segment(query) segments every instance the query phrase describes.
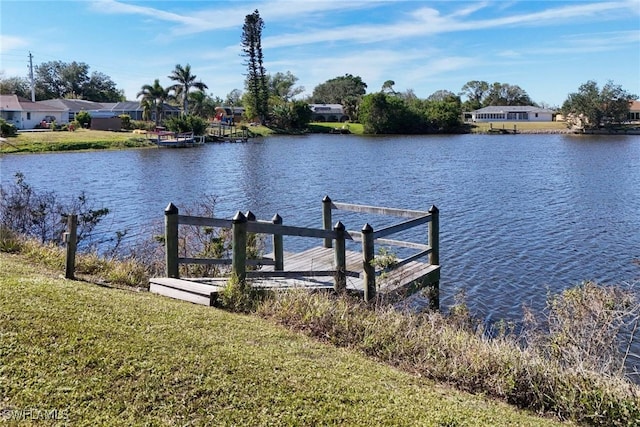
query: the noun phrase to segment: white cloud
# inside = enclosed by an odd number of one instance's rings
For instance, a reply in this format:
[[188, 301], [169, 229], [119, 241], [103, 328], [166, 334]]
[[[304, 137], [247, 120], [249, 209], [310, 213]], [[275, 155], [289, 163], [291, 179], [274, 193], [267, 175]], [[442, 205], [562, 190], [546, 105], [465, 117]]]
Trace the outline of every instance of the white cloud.
[[0, 35], [0, 53], [5, 53], [14, 50], [18, 49], [22, 49], [29, 46], [30, 42], [23, 37], [6, 35]]

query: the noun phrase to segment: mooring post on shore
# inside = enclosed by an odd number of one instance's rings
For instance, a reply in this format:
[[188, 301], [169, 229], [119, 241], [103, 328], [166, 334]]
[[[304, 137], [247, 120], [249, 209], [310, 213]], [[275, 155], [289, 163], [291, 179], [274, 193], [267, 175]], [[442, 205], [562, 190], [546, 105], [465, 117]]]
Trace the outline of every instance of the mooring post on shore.
[[[327, 194], [322, 200], [323, 206], [322, 216], [323, 220], [323, 228], [326, 230], [332, 230], [332, 201]], [[324, 248], [332, 248], [332, 239], [328, 238], [324, 238]]]
[[332, 227], [336, 234], [335, 242], [334, 259], [336, 271], [335, 278], [334, 289], [336, 292], [346, 290], [346, 254], [345, 231], [345, 225], [339, 221]]
[[[284, 262], [283, 235], [274, 233], [272, 236], [272, 240], [274, 257], [275, 264], [273, 270], [280, 271], [284, 270]], [[282, 225], [283, 221], [282, 217], [276, 213], [272, 219], [272, 223], [276, 225]]]
[[[432, 215], [431, 221], [429, 222], [428, 235], [428, 243], [431, 248], [431, 252], [429, 254], [429, 263], [432, 265], [440, 265], [439, 256], [439, 209], [434, 205], [432, 205], [428, 212]], [[439, 281], [437, 280], [431, 283], [430, 299], [430, 308], [434, 310], [439, 310]]]
[[165, 208], [165, 261], [167, 277], [174, 278], [179, 278], [178, 257], [178, 218], [179, 210], [172, 202]]
[[75, 259], [77, 247], [77, 215], [72, 214], [67, 216], [67, 232], [64, 233], [63, 239], [66, 244], [65, 278], [70, 279], [75, 279]]
[[366, 223], [361, 230], [362, 242], [363, 268], [364, 300], [368, 302], [375, 300], [376, 290], [375, 268], [373, 264], [375, 254], [374, 249], [374, 234], [373, 229], [370, 224]]
[[240, 282], [246, 279], [246, 257], [247, 235], [247, 217], [242, 212], [238, 211], [232, 220], [232, 273]]

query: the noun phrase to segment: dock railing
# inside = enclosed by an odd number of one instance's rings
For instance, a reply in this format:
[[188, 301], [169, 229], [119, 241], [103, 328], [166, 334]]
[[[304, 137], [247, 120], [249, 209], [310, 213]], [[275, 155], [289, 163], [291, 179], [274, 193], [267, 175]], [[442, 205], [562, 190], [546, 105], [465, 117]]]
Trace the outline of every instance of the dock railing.
[[[317, 276], [329, 276], [334, 277], [334, 290], [341, 290], [346, 289], [346, 276], [358, 277], [359, 273], [346, 270], [345, 240], [346, 236], [344, 225], [340, 222], [336, 223], [332, 230], [319, 229], [282, 225], [282, 218], [277, 213], [271, 221], [257, 220], [251, 212], [244, 214], [238, 211], [231, 221], [227, 219], [180, 215], [177, 207], [171, 203], [165, 210], [165, 223], [166, 273], [168, 277], [179, 278], [179, 264], [227, 265], [231, 265], [231, 273], [241, 280], [248, 278], [277, 277], [283, 278]], [[314, 270], [302, 271], [284, 271], [284, 259], [283, 236], [292, 236], [325, 239], [331, 239], [335, 244], [335, 269], [323, 271]], [[179, 257], [179, 225], [185, 225], [231, 229], [232, 233], [232, 258], [220, 259], [185, 257]], [[247, 259], [246, 253], [248, 233], [271, 234], [274, 258]], [[274, 271], [247, 271], [247, 266], [257, 266], [259, 265], [273, 265]]]
[[[231, 265], [231, 273], [241, 280], [248, 278], [285, 278], [330, 276], [334, 278], [334, 289], [338, 291], [346, 289], [347, 277], [362, 277], [365, 301], [373, 301], [376, 295], [376, 277], [428, 256], [428, 265], [439, 266], [439, 210], [433, 205], [428, 212], [333, 202], [327, 195], [323, 200], [322, 228], [301, 227], [285, 225], [277, 213], [271, 221], [257, 220], [253, 213], [242, 214], [239, 210], [231, 220], [227, 219], [180, 215], [177, 207], [171, 203], [165, 210], [165, 223], [166, 273], [168, 277], [179, 278], [179, 264]], [[186, 257], [179, 257], [179, 225], [186, 225], [230, 229], [232, 233], [232, 258], [221, 259]], [[334, 270], [307, 270], [285, 271], [283, 236], [291, 236], [322, 239], [324, 248], [334, 248]], [[408, 220], [376, 230], [367, 222], [360, 231], [347, 230], [340, 220], [332, 226], [332, 210], [338, 210], [400, 217]], [[396, 246], [419, 251], [384, 268], [375, 269], [375, 244]], [[247, 237], [248, 233], [272, 235], [273, 258], [247, 259]], [[362, 272], [347, 270], [346, 255], [346, 240], [362, 242]], [[420, 226], [427, 224], [426, 244], [387, 238], [392, 235]], [[431, 305], [437, 308], [439, 304], [439, 283], [437, 279], [431, 281]], [[272, 265], [272, 271], [261, 270], [247, 271], [247, 266]]]
[[[347, 240], [362, 241], [363, 268], [365, 300], [369, 301], [375, 297], [376, 289], [376, 277], [392, 271], [412, 262], [428, 256], [428, 265], [439, 265], [439, 209], [434, 205], [427, 211], [408, 210], [356, 204], [334, 202], [326, 195], [323, 200], [323, 225], [325, 229], [332, 223], [332, 210], [341, 210], [362, 213], [408, 218], [407, 220], [375, 231], [370, 224], [366, 223], [360, 231], [346, 230]], [[385, 268], [376, 269], [374, 265], [376, 243], [389, 246], [395, 246], [418, 250], [419, 252], [400, 260]], [[386, 238], [388, 236], [417, 227], [427, 223], [426, 244]], [[434, 281], [431, 285], [431, 306], [439, 307], [439, 281]], [[332, 244], [331, 239], [324, 239], [324, 246], [329, 249]]]

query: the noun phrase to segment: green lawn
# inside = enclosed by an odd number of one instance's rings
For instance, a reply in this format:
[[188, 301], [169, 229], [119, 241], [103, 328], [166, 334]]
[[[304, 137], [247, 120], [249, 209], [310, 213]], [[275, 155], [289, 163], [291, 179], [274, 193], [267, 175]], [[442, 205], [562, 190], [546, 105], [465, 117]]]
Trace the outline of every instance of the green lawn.
[[145, 139], [144, 135], [134, 134], [130, 132], [119, 132], [79, 129], [73, 132], [68, 131], [22, 132], [15, 137], [7, 138], [6, 142], [0, 143], [0, 153], [14, 153], [60, 151], [99, 149], [114, 149], [153, 146]]
[[[59, 272], [47, 272], [17, 256], [0, 253], [0, 421], [26, 414], [52, 415], [68, 420], [70, 425], [243, 425], [320, 425], [531, 426], [558, 425], [553, 421], [535, 417], [504, 404], [453, 390], [373, 362], [354, 352], [324, 345], [255, 317], [238, 315], [215, 309], [172, 300], [144, 292], [113, 289], [86, 283], [59, 279]], [[52, 425], [52, 421], [31, 420], [18, 425]]]

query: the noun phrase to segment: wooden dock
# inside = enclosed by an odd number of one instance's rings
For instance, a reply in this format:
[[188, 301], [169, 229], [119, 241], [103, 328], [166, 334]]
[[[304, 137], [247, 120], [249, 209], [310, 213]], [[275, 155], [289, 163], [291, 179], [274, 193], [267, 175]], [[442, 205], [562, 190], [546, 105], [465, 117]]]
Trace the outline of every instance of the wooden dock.
[[[430, 300], [432, 308], [438, 308], [440, 271], [439, 258], [439, 212], [434, 206], [428, 212], [395, 209], [333, 202], [326, 196], [323, 202], [323, 229], [282, 225], [282, 219], [277, 215], [270, 221], [258, 221], [249, 211], [246, 216], [239, 211], [233, 219], [193, 217], [179, 215], [176, 207], [171, 203], [165, 211], [165, 232], [167, 277], [150, 279], [150, 291], [156, 293], [204, 305], [215, 305], [218, 294], [228, 281], [228, 277], [179, 277], [179, 264], [231, 265], [230, 272], [241, 279], [246, 279], [256, 288], [279, 290], [296, 288], [346, 291], [361, 294], [367, 302], [373, 300], [378, 295], [393, 299], [403, 298], [425, 287], [430, 287]], [[213, 259], [190, 257], [178, 257], [178, 225], [227, 228], [232, 230], [232, 257], [228, 259]], [[359, 231], [349, 231], [339, 220], [332, 228], [332, 210], [339, 209], [367, 213], [400, 216], [409, 220], [375, 231], [368, 223]], [[273, 252], [260, 259], [246, 259], [247, 233], [270, 234], [273, 241]], [[386, 265], [380, 265], [375, 254], [375, 242], [385, 246], [398, 246], [419, 251], [403, 259], [394, 259]], [[298, 252], [285, 252], [282, 239], [284, 235], [322, 239], [322, 245]], [[428, 223], [427, 244], [398, 240], [390, 240], [387, 236], [414, 228]], [[362, 251], [346, 250], [345, 243], [349, 240], [362, 242]], [[255, 266], [253, 270], [246, 267]]]
[[166, 131], [155, 131], [147, 134], [147, 138], [157, 145], [158, 147], [179, 148], [192, 147], [202, 145], [204, 144], [204, 136], [195, 136], [193, 132], [177, 133]]

